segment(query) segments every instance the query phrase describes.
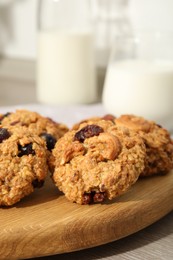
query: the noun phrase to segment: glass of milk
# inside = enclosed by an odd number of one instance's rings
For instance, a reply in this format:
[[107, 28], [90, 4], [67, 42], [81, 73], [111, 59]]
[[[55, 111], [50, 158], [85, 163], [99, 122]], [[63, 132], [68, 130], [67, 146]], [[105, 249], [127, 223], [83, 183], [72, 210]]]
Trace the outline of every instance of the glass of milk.
[[146, 119], [153, 120], [172, 131], [173, 129], [173, 33], [169, 32], [143, 32], [124, 38], [120, 38], [115, 40], [106, 74], [102, 99], [105, 107], [108, 112], [118, 116], [122, 114], [132, 114], [145, 117]]
[[50, 104], [70, 104], [91, 103], [96, 101], [97, 99], [96, 71], [94, 53], [94, 46], [92, 22], [90, 10], [90, 0], [40, 0], [39, 3], [38, 25], [39, 29], [38, 34], [38, 46], [37, 69], [37, 97], [39, 102]]

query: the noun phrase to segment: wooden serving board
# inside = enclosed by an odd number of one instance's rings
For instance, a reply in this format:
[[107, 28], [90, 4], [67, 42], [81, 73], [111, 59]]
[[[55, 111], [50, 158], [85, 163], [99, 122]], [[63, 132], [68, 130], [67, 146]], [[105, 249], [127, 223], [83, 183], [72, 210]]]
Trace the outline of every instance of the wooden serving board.
[[158, 220], [168, 213], [173, 209], [173, 171], [165, 176], [152, 177], [138, 180], [137, 182], [127, 193], [112, 201], [108, 201], [103, 204], [87, 205], [82, 206], [70, 202], [61, 194], [50, 180], [47, 181], [45, 187], [36, 191], [13, 207], [0, 209], [0, 253], [1, 259], [20, 259], [50, 255], [84, 249], [114, 241], [138, 231], [144, 228]]

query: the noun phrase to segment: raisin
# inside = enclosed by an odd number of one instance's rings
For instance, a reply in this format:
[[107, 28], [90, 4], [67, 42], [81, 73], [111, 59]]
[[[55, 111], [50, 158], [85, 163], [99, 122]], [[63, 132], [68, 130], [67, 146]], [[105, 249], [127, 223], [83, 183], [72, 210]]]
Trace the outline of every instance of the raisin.
[[100, 193], [95, 193], [93, 197], [93, 202], [100, 202], [104, 201], [104, 200], [106, 196], [105, 192], [98, 192]]
[[77, 132], [76, 133], [74, 137], [74, 141], [84, 142], [85, 139], [88, 138], [95, 136], [97, 136], [104, 131], [100, 126], [92, 124], [93, 125], [89, 125], [84, 127], [80, 130]]
[[54, 147], [57, 140], [54, 138], [56, 137], [54, 137], [50, 134], [46, 133], [42, 133], [40, 136], [46, 141], [46, 145], [48, 150], [51, 151]]
[[8, 112], [0, 116], [0, 124], [4, 118], [7, 117], [12, 113]]
[[83, 199], [82, 204], [85, 205], [90, 204], [92, 201], [92, 197], [91, 193], [86, 193], [83, 195]]
[[[21, 123], [19, 122], [21, 121], [17, 120], [10, 123], [11, 126], [16, 126], [14, 125]], [[21, 124], [21, 125], [25, 126], [22, 124]]]
[[95, 193], [97, 192], [93, 191], [90, 193], [85, 193], [83, 196], [83, 200], [82, 204], [86, 205], [89, 204], [94, 203], [92, 202], [96, 203], [99, 202], [103, 202], [106, 197], [106, 193], [105, 192], [101, 192]]
[[114, 120], [117, 118], [115, 116], [110, 114], [107, 114], [101, 118], [104, 120], [106, 120], [114, 122]]
[[0, 128], [0, 143], [2, 143], [2, 141], [9, 138], [10, 136], [10, 134], [6, 128]]
[[33, 180], [32, 184], [34, 188], [41, 188], [43, 185], [44, 184], [44, 180], [40, 180], [36, 179], [34, 180]]
[[21, 157], [24, 155], [29, 155], [30, 154], [35, 155], [35, 152], [32, 148], [32, 143], [30, 143], [24, 146], [21, 146], [19, 143], [18, 148], [19, 152], [18, 156]]

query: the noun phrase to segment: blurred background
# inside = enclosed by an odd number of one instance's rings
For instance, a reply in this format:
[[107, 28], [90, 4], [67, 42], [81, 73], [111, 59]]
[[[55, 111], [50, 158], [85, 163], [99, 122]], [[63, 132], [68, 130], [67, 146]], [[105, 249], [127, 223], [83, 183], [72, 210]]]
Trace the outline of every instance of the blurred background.
[[[0, 105], [9, 104], [29, 102], [36, 102], [35, 89], [35, 77], [37, 54], [37, 35], [38, 27], [37, 29], [38, 1], [36, 0], [0, 0]], [[173, 0], [130, 0], [125, 2], [128, 6], [127, 11], [130, 22], [134, 30], [137, 31], [142, 29], [147, 30], [153, 30], [153, 29], [165, 31], [173, 31], [173, 17], [172, 13], [173, 7]], [[25, 96], [21, 97], [17, 96], [15, 100], [15, 88], [22, 89], [25, 84]], [[104, 77], [104, 70], [103, 72], [100, 80], [102, 81]]]

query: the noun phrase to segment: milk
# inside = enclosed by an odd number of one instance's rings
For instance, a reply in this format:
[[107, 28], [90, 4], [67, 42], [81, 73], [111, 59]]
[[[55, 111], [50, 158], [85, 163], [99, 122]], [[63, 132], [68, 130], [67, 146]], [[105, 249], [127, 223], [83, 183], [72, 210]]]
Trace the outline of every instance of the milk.
[[97, 97], [96, 80], [96, 74], [93, 50], [93, 40], [92, 35], [89, 31], [83, 32], [75, 32], [69, 31], [65, 32], [61, 31], [41, 31], [38, 36], [38, 53], [37, 76], [37, 96], [39, 101], [44, 103], [57, 104], [91, 103], [95, 101]]
[[173, 129], [173, 61], [158, 61], [132, 60], [125, 61], [119, 61], [111, 63], [108, 67], [104, 86], [103, 97], [103, 101], [104, 105], [109, 113], [112, 113], [118, 116], [122, 114], [133, 114], [137, 115], [142, 116], [148, 119], [155, 120], [166, 127]]

